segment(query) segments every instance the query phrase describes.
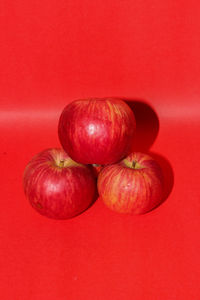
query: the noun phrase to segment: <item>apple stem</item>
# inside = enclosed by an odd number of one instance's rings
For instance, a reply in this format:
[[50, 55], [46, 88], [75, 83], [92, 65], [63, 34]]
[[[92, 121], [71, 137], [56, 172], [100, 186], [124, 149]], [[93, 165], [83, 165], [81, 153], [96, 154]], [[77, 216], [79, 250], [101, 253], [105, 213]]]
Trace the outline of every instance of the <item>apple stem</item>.
[[60, 167], [64, 167], [64, 160], [60, 160], [60, 164], [59, 165]]
[[135, 169], [137, 162], [135, 161], [132, 162], [132, 167]]

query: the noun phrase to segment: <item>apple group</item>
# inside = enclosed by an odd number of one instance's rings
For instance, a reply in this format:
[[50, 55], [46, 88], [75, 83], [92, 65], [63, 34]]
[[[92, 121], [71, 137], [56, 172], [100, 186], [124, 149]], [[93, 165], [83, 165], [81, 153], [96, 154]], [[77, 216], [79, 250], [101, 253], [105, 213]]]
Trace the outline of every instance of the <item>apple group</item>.
[[163, 191], [164, 183], [162, 171], [157, 161], [147, 154], [134, 151], [134, 147], [137, 142], [135, 138], [136, 128], [136, 122], [134, 113], [124, 100], [113, 98], [92, 98], [86, 99], [76, 100], [67, 105], [61, 113], [58, 124], [58, 136], [63, 149], [52, 148], [44, 150], [33, 157], [27, 165], [24, 172], [23, 180], [24, 192], [30, 203], [39, 213], [53, 219], [68, 219], [77, 216], [91, 206], [98, 194], [107, 207], [114, 211], [126, 214], [143, 214], [150, 211], [161, 203], [163, 199]]

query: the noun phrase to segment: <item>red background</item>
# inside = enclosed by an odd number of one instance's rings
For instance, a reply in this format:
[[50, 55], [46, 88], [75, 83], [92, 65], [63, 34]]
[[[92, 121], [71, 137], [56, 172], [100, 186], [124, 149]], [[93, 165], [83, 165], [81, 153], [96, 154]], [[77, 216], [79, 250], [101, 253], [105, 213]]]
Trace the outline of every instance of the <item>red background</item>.
[[[1, 179], [0, 234], [0, 295], [3, 300], [78, 300], [87, 299], [144, 300], [200, 299], [200, 260], [199, 256], [200, 242], [199, 234], [200, 226], [199, 156], [200, 148], [200, 32], [199, 1], [121, 0], [94, 0], [20, 0], [16, 1], [2, 0], [0, 6], [0, 172]], [[133, 217], [116, 214], [107, 209], [99, 200], [88, 210], [76, 218], [65, 221], [54, 221], [41, 216], [32, 209], [24, 195], [22, 185], [22, 177], [24, 168], [33, 155], [46, 148], [60, 146], [57, 135], [57, 125], [59, 116], [64, 106], [72, 100], [92, 96], [98, 97], [111, 96], [123, 97], [133, 101], [132, 106], [135, 111], [138, 123], [138, 149], [154, 152], [162, 165], [166, 180], [168, 197], [162, 205], [146, 215]]]

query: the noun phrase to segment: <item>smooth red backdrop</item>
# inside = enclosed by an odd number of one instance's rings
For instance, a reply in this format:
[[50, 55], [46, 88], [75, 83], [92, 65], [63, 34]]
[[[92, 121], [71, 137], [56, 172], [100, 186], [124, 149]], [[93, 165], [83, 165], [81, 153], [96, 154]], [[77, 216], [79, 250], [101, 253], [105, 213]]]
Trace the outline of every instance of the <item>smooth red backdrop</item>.
[[[2, 0], [0, 4], [0, 189], [1, 193], [0, 208], [0, 295], [3, 300], [81, 300], [85, 299], [104, 300], [173, 300], [200, 299], [200, 259], [199, 255], [200, 243], [200, 190], [199, 186], [200, 170], [200, 99], [200, 35], [199, 0], [182, 1], [98, 0], [20, 0], [16, 1]], [[108, 210], [98, 199], [92, 207], [76, 218], [65, 221], [54, 221], [41, 216], [32, 209], [24, 195], [22, 185], [23, 170], [34, 154], [46, 148], [60, 146], [57, 135], [57, 126], [59, 115], [66, 104], [75, 99], [92, 96], [99, 97], [110, 96], [125, 97], [136, 112], [138, 123], [138, 135], [137, 148], [154, 153], [162, 165], [166, 177], [168, 198], [161, 206], [148, 214], [135, 217], [119, 215]]]

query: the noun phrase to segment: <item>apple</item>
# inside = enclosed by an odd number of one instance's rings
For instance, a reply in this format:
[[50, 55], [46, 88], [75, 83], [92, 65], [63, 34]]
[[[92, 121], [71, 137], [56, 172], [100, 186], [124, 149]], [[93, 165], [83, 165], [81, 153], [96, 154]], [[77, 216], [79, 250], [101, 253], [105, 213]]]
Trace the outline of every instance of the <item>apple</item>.
[[110, 209], [120, 213], [135, 214], [143, 214], [150, 211], [161, 203], [163, 199], [163, 176], [161, 168], [157, 161], [147, 154], [138, 152], [134, 152], [119, 162], [105, 167], [101, 171], [98, 177], [97, 185], [100, 197], [106, 205]]
[[63, 148], [73, 160], [85, 164], [93, 164], [104, 165], [113, 163], [118, 161], [130, 153], [131, 153], [134, 140], [136, 123], [134, 114], [130, 107], [121, 99], [109, 98], [93, 98], [89, 99], [76, 100], [66, 106], [62, 112], [59, 119], [58, 130], [59, 139]]
[[23, 180], [24, 190], [25, 194], [33, 207], [41, 214], [54, 219], [66, 219], [71, 218], [81, 213], [89, 207], [94, 200], [96, 193], [96, 179], [90, 167], [83, 165], [72, 160], [67, 153], [60, 149], [51, 148], [53, 149], [47, 149], [34, 156], [25, 168]]

